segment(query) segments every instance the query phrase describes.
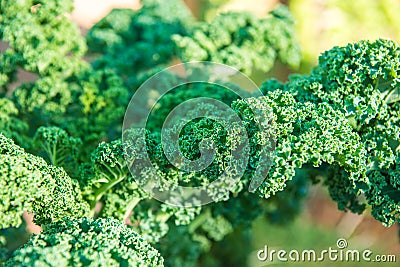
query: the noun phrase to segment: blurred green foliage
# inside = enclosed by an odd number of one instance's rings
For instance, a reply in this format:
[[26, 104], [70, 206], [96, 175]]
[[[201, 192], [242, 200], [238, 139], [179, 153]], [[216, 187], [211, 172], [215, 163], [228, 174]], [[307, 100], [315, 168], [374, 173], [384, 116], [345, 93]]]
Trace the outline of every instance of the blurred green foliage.
[[396, 0], [355, 0], [351, 1], [331, 0], [288, 0], [289, 7], [296, 21], [296, 30], [303, 53], [302, 72], [307, 72], [317, 63], [316, 60], [320, 53], [336, 45], [342, 46], [350, 42], [354, 42], [365, 39], [371, 40], [379, 38], [389, 38], [400, 42], [400, 18], [398, 14], [400, 10], [400, 2]]

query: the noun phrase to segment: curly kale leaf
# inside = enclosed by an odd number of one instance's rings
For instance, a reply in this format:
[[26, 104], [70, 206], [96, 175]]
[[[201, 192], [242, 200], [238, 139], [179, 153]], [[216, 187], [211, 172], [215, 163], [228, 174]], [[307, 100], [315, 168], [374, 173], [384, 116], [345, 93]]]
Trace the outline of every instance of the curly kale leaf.
[[294, 75], [286, 86], [288, 90], [295, 94], [299, 100], [309, 100], [329, 103], [340, 110], [344, 112], [345, 116], [352, 120], [354, 128], [362, 131], [363, 127], [369, 127], [384, 116], [391, 108], [391, 104], [400, 100], [399, 95], [400, 86], [399, 82], [400, 68], [400, 46], [391, 40], [380, 39], [373, 41], [362, 41], [355, 43], [351, 43], [346, 46], [340, 47], [335, 47], [321, 54], [319, 58], [319, 64], [312, 70], [311, 74], [303, 76]]
[[90, 67], [81, 69], [79, 73], [65, 81], [56, 79], [53, 77], [46, 77], [38, 80], [34, 83], [30, 83], [24, 84], [16, 89], [12, 95], [12, 99], [19, 110], [19, 117], [25, 121], [29, 121], [32, 131], [44, 125], [56, 126], [63, 129], [69, 134], [81, 139], [84, 147], [88, 147], [88, 149], [82, 150], [80, 154], [82, 160], [87, 158], [90, 150], [96, 146], [100, 140], [107, 140], [114, 139], [120, 136], [122, 120], [125, 112], [125, 107], [129, 100], [129, 94], [128, 90], [120, 78], [112, 71], [108, 69], [100, 70], [94, 70]]
[[0, 209], [0, 227], [4, 228], [12, 226], [17, 226], [21, 224], [21, 215], [25, 210], [34, 214], [34, 222], [40, 225], [59, 220], [64, 216], [69, 216], [78, 217], [83, 215], [88, 212], [88, 205], [82, 199], [78, 184], [75, 180], [71, 179], [62, 168], [52, 166], [47, 164], [42, 158], [31, 155], [18, 146], [14, 144], [12, 140], [0, 135], [0, 159], [1, 177], [0, 181], [2, 190], [0, 192], [1, 196]]
[[363, 41], [352, 43], [342, 47], [335, 47], [323, 53], [319, 59], [319, 65], [315, 67], [309, 75], [293, 75], [288, 83], [282, 84], [269, 80], [262, 86], [264, 92], [273, 91], [275, 87], [290, 92], [299, 101], [307, 101], [330, 104], [338, 113], [343, 114], [359, 137], [366, 153], [366, 160], [365, 164], [366, 178], [365, 182], [355, 184], [337, 177], [345, 177], [343, 170], [332, 169], [327, 182], [332, 198], [337, 201], [340, 209], [350, 209], [359, 213], [364, 210], [365, 203], [360, 203], [360, 196], [353, 189], [360, 189], [365, 196], [366, 201], [372, 208], [372, 215], [385, 225], [392, 225], [399, 217], [398, 205], [400, 200], [395, 196], [399, 193], [392, 177], [398, 167], [397, 157], [400, 145], [399, 95], [400, 85], [399, 75], [400, 63], [400, 46], [391, 40], [378, 39], [374, 41]]
[[158, 0], [143, 0], [141, 9], [137, 11], [125, 9], [114, 9], [110, 13], [91, 28], [87, 35], [88, 44], [92, 52], [101, 53], [102, 56], [93, 63], [96, 68], [101, 68], [105, 66], [110, 67], [114, 69], [125, 77], [136, 75], [138, 71], [144, 71], [160, 64], [166, 64], [171, 60], [175, 54], [175, 45], [171, 38], [172, 34], [186, 34], [186, 27], [190, 24], [193, 19], [189, 10], [181, 0], [164, 1]]
[[119, 183], [130, 176], [128, 167], [126, 164], [124, 156], [124, 152], [121, 140], [116, 140], [110, 143], [102, 142], [98, 146], [92, 153], [90, 163], [83, 165], [81, 171], [81, 183], [87, 196], [94, 202], [92, 206], [98, 201], [111, 189]]
[[15, 140], [17, 144], [26, 147], [30, 147], [30, 141], [28, 137], [28, 133], [29, 125], [24, 121], [18, 118], [19, 112], [12, 101], [7, 98], [0, 98], [0, 133], [4, 134], [7, 137]]
[[34, 145], [35, 150], [43, 153], [51, 165], [64, 167], [65, 169], [77, 167], [76, 166], [79, 153], [79, 147], [82, 143], [80, 139], [71, 136], [64, 130], [60, 128], [52, 126], [53, 127], [42, 127], [44, 126], [38, 128], [35, 134], [33, 139]]
[[1, 1], [0, 39], [8, 42], [9, 47], [2, 56], [0, 83], [0, 88], [8, 88], [8, 84], [14, 80], [18, 67], [30, 72], [37, 74], [41, 77], [48, 76], [53, 76], [61, 79], [65, 78], [78, 71], [85, 63], [81, 59], [86, 51], [86, 44], [77, 26], [65, 16], [67, 12], [71, 12], [73, 4], [71, 0], [65, 1], [44, 1], [25, 0], [21, 1]]
[[188, 35], [176, 35], [173, 37], [179, 49], [177, 54], [182, 61], [210, 61], [227, 64], [247, 74], [251, 74], [253, 70], [269, 71], [278, 57], [283, 62], [293, 67], [297, 67], [300, 62], [300, 52], [294, 32], [294, 22], [289, 11], [283, 6], [279, 6], [278, 8], [270, 12], [269, 17], [261, 19], [250, 13], [238, 12], [233, 12], [220, 15], [216, 17], [209, 23], [203, 22], [191, 29]]
[[63, 220], [47, 225], [41, 234], [32, 236], [26, 245], [16, 250], [12, 256], [5, 264], [5, 266], [132, 266], [163, 267], [163, 259], [158, 251], [152, 247], [135, 232], [117, 220], [109, 218], [102, 218], [95, 220], [85, 217], [78, 219], [74, 219], [65, 217]]
[[[249, 105], [261, 107], [266, 105], [272, 107], [275, 124], [276, 147], [271, 168], [266, 179], [257, 190], [260, 196], [267, 198], [284, 189], [287, 182], [295, 176], [296, 170], [306, 164], [310, 164], [316, 168], [323, 164], [336, 165], [346, 171], [347, 177], [358, 191], [358, 183], [365, 183], [365, 152], [358, 135], [354, 133], [346, 118], [327, 104], [316, 104], [309, 102], [297, 102], [290, 93], [277, 90], [269, 93], [264, 97], [237, 101], [232, 105], [243, 116], [244, 121], [256, 121], [254, 114], [250, 112]], [[252, 149], [252, 156], [257, 157], [257, 149]], [[250, 130], [255, 124], [249, 123]]]

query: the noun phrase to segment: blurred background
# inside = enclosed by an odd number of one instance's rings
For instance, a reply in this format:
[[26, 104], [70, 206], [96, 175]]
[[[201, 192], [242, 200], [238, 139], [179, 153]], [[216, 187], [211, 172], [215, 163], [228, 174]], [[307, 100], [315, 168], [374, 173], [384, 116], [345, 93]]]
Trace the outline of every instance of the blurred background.
[[[349, 42], [364, 39], [389, 38], [400, 41], [400, 0], [354, 0], [348, 1], [336, 0], [222, 0], [184, 0], [198, 19], [209, 20], [219, 12], [223, 12], [231, 10], [247, 10], [263, 17], [268, 11], [273, 9], [279, 3], [288, 5], [296, 20], [297, 33], [303, 53], [303, 60], [300, 72], [307, 72], [316, 62], [320, 53], [337, 45], [343, 45]], [[73, 20], [78, 23], [84, 32], [108, 13], [112, 8], [129, 8], [136, 9], [140, 8], [140, 0], [75, 0], [75, 10], [71, 15]]]
[[[296, 70], [289, 69], [281, 64], [277, 64], [269, 75], [283, 81], [293, 72], [306, 73], [316, 64], [320, 53], [337, 45], [343, 45], [349, 42], [364, 39], [389, 38], [400, 41], [400, 0], [353, 0], [349, 1], [329, 0], [213, 0], [186, 0], [194, 15], [200, 19], [209, 20], [220, 12], [232, 10], [248, 10], [260, 16], [264, 15], [279, 3], [288, 5], [296, 20], [297, 35], [301, 45], [303, 57], [301, 67]], [[262, 219], [256, 221], [254, 226], [256, 230], [252, 242], [252, 250], [255, 251], [267, 245], [272, 249], [283, 248], [288, 250], [293, 249], [311, 249], [322, 250], [330, 246], [335, 247], [337, 238], [347, 238], [350, 248], [364, 249], [369, 247], [374, 253], [391, 254], [396, 254], [398, 263], [400, 259], [399, 230], [397, 226], [386, 228], [372, 218], [368, 213], [357, 215], [338, 211], [336, 204], [331, 201], [326, 191], [318, 187], [312, 187], [310, 191], [302, 213], [295, 221], [283, 226], [270, 225]], [[139, 0], [75, 0], [75, 11], [69, 16], [80, 26], [83, 35], [95, 23], [107, 14], [112, 8], [129, 8], [136, 9], [140, 8]], [[359, 263], [323, 263], [323, 266], [360, 266]], [[262, 266], [253, 253], [249, 259], [251, 266]], [[372, 263], [366, 266], [394, 266], [400, 264], [382, 264]], [[296, 266], [308, 266], [313, 264], [297, 263]], [[35, 232], [34, 228], [28, 230]]]

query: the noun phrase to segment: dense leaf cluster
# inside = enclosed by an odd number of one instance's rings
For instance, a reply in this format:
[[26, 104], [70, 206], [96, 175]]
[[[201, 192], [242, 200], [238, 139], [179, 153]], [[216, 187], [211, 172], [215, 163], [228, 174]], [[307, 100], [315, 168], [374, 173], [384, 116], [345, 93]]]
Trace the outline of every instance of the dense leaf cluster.
[[41, 158], [28, 153], [18, 146], [11, 140], [0, 134], [0, 152], [1, 186], [0, 227], [5, 228], [12, 226], [19, 226], [21, 223], [21, 215], [25, 210], [34, 214], [34, 221], [40, 225], [45, 224], [62, 219], [65, 216], [79, 217], [84, 215], [88, 209], [87, 203], [82, 200], [82, 196], [76, 180], [70, 178], [62, 168], [49, 165]]
[[85, 217], [78, 219], [65, 218], [61, 221], [47, 225], [45, 229], [41, 234], [35, 235], [21, 248], [16, 251], [11, 259], [6, 262], [4, 266], [134, 266], [139, 267], [146, 266], [163, 267], [163, 260], [158, 251], [153, 248], [136, 233], [117, 220], [113, 219], [99, 219], [95, 220]]
[[250, 75], [254, 70], [269, 71], [278, 57], [283, 62], [293, 67], [299, 66], [300, 60], [300, 50], [294, 34], [294, 20], [286, 7], [280, 6], [269, 13], [268, 17], [260, 19], [250, 13], [231, 12], [217, 16], [210, 22], [196, 22], [187, 7], [179, 0], [164, 2], [153, 0], [144, 0], [142, 9], [136, 11], [116, 9], [104, 18], [91, 29], [87, 37], [90, 50], [94, 53], [100, 53], [101, 57], [95, 61], [95, 67], [112, 67], [130, 82], [130, 84], [135, 84], [137, 72], [153, 69], [158, 65], [167, 65], [173, 58], [178, 58], [182, 61], [210, 61], [227, 64]]
[[114, 69], [124, 77], [128, 79], [132, 76], [136, 76], [138, 71], [143, 71], [151, 69], [160, 64], [166, 64], [172, 60], [175, 54], [175, 45], [171, 37], [174, 34], [186, 34], [187, 28], [193, 23], [193, 19], [189, 10], [183, 2], [179, 0], [166, 1], [156, 0], [142, 0], [143, 7], [137, 11], [122, 9], [114, 9], [105, 17], [97, 23], [91, 29], [87, 35], [88, 44], [92, 53], [99, 53], [101, 57], [93, 63], [97, 68], [110, 67]]
[[[357, 212], [362, 212], [366, 204], [371, 206], [373, 216], [386, 225], [391, 225], [399, 220], [400, 208], [398, 193], [399, 176], [397, 175], [398, 169], [400, 141], [399, 107], [400, 83], [399, 85], [400, 47], [394, 41], [379, 39], [375, 41], [362, 41], [342, 47], [337, 47], [325, 52], [320, 56], [318, 65], [313, 69], [309, 75], [295, 75], [291, 77], [289, 82], [283, 85], [275, 81], [267, 81], [263, 87], [265, 91], [274, 90], [278, 87], [291, 94], [300, 102], [311, 101], [317, 103], [326, 103], [333, 107], [337, 113], [342, 114], [352, 128], [352, 132], [358, 135], [357, 140], [363, 147], [365, 156], [352, 159], [360, 173], [357, 179], [349, 179], [339, 170], [333, 170], [326, 182], [333, 198], [337, 201], [340, 209], [350, 209]], [[365, 196], [366, 203], [359, 203], [361, 194]], [[356, 189], [350, 193], [349, 188]]]
[[[0, 57], [1, 64], [0, 87], [3, 91], [9, 89], [9, 85], [17, 78], [16, 75], [19, 68], [38, 75], [40, 78], [51, 77], [52, 80], [65, 78], [78, 71], [85, 64], [80, 58], [86, 53], [86, 44], [80, 33], [78, 26], [66, 17], [66, 12], [71, 12], [73, 7], [72, 1], [43, 1], [26, 0], [22, 1], [1, 1], [0, 22], [0, 39], [8, 42], [9, 48], [4, 51]], [[62, 29], [62, 31], [54, 30], [55, 29]]]
[[[273, 79], [264, 82], [261, 87], [263, 95], [257, 95], [232, 82], [183, 84], [166, 93], [152, 109], [144, 131], [129, 127], [121, 132], [123, 118], [129, 99], [143, 81], [174, 61], [203, 60], [224, 63], [248, 74], [269, 71], [277, 59], [291, 66], [296, 66], [300, 59], [291, 16], [284, 7], [279, 7], [261, 19], [249, 13], [228, 13], [197, 22], [182, 1], [143, 0], [140, 10], [114, 10], [91, 29], [85, 38], [64, 13], [71, 11], [72, 1], [14, 1], [0, 1], [0, 37], [10, 45], [0, 56], [0, 228], [19, 227], [22, 222], [21, 214], [26, 211], [34, 214], [34, 222], [44, 227], [42, 232], [12, 254], [3, 249], [5, 241], [0, 235], [0, 260], [7, 258], [6, 266], [163, 266], [163, 259], [150, 243], [166, 258], [166, 266], [218, 266], [221, 255], [234, 254], [242, 265], [245, 261], [231, 240], [247, 240], [252, 222], [261, 215], [274, 223], [285, 224], [299, 213], [309, 185], [323, 182], [340, 209], [360, 213], [369, 208], [376, 219], [388, 226], [400, 221], [400, 79], [400, 47], [390, 40], [362, 41], [326, 51], [320, 56], [318, 65], [308, 75], [292, 75], [286, 84]], [[166, 195], [180, 186], [202, 187], [214, 202], [206, 206], [185, 208], [160, 203], [150, 196], [154, 191]], [[162, 129], [169, 114], [182, 102], [204, 96], [222, 103], [229, 109], [215, 109], [211, 102], [204, 101], [195, 108], [184, 108], [180, 115], [195, 118], [182, 125], [179, 116], [166, 129]], [[36, 81], [13, 84], [20, 69], [36, 74]], [[168, 200], [195, 202], [199, 196], [181, 194], [178, 189]], [[171, 73], [159, 82], [166, 88], [183, 80], [181, 76]], [[210, 163], [199, 170], [179, 169], [188, 162], [200, 160]], [[152, 193], [142, 186], [155, 181], [159, 184]], [[86, 52], [86, 40], [89, 47], [90, 64], [83, 59]], [[177, 142], [161, 142], [166, 138], [172, 140], [178, 131]], [[245, 157], [234, 155], [235, 149], [243, 150]], [[148, 91], [149, 101], [159, 97]], [[253, 188], [254, 179], [259, 179], [260, 186]], [[198, 70], [193, 75], [203, 75], [208, 71]], [[212, 152], [212, 158], [204, 158], [205, 152]], [[242, 171], [241, 179], [233, 179]], [[146, 163], [147, 154], [152, 166]]]
[[179, 57], [184, 61], [209, 61], [227, 64], [247, 74], [251, 74], [253, 70], [269, 71], [277, 58], [290, 66], [294, 67], [298, 66], [300, 62], [299, 49], [297, 42], [293, 39], [294, 33], [293, 25], [294, 23], [292, 16], [285, 7], [282, 6], [270, 12], [267, 18], [259, 19], [250, 13], [230, 13], [219, 15], [209, 23], [204, 22], [191, 30], [188, 36], [177, 35], [173, 37], [179, 49]]

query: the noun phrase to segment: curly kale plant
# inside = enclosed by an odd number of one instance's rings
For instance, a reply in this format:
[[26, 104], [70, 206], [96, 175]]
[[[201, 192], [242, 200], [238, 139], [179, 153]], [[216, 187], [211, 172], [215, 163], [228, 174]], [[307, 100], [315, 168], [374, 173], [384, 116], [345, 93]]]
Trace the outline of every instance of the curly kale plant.
[[81, 143], [80, 139], [69, 136], [66, 131], [60, 128], [52, 126], [54, 127], [42, 127], [38, 128], [33, 138], [34, 145], [35, 149], [43, 152], [51, 164], [57, 166], [61, 166], [65, 167], [69, 161], [74, 161], [78, 158], [79, 148]]
[[196, 22], [187, 7], [179, 0], [168, 1], [150, 0], [142, 0], [143, 7], [138, 11], [116, 9], [95, 25], [89, 32], [87, 36], [90, 51], [99, 53], [103, 55], [93, 64], [97, 67], [110, 67], [114, 69], [127, 79], [133, 81], [138, 71], [153, 70], [159, 65], [167, 66], [173, 59], [177, 58], [184, 62], [189, 61], [212, 61], [226, 64], [250, 75], [254, 70], [269, 71], [277, 58], [291, 66], [296, 67], [300, 62], [300, 53], [298, 44], [294, 35], [293, 19], [287, 8], [281, 6], [270, 12], [266, 18], [259, 19], [251, 13], [238, 13], [232, 12], [220, 15], [210, 22]]
[[124, 76], [129, 75], [135, 76], [137, 71], [148, 70], [160, 64], [165, 64], [171, 61], [174, 56], [175, 45], [171, 37], [174, 34], [186, 34], [187, 28], [194, 21], [189, 10], [182, 1], [178, 0], [163, 1], [161, 0], [142, 0], [143, 7], [137, 11], [122, 9], [116, 9], [111, 11], [108, 15], [93, 26], [87, 35], [90, 52], [103, 55], [93, 63], [98, 68], [111, 67]]
[[73, 219], [66, 217], [61, 221], [47, 225], [43, 232], [37, 235], [33, 235], [27, 244], [15, 251], [12, 258], [6, 262], [4, 266], [110, 266], [163, 267], [163, 260], [158, 251], [153, 248], [136, 233], [117, 220], [113, 219], [99, 219], [95, 220], [85, 217], [78, 219]]
[[[129, 99], [147, 78], [176, 62], [200, 60], [227, 64], [250, 75], [261, 72], [265, 76], [277, 60], [295, 68], [300, 62], [300, 52], [294, 33], [294, 21], [286, 8], [281, 5], [262, 18], [246, 12], [228, 12], [197, 21], [182, 1], [143, 0], [139, 10], [115, 9], [93, 26], [84, 38], [65, 13], [72, 11], [72, 1], [0, 1], [0, 37], [9, 45], [0, 55], [0, 221], [0, 233], [22, 225], [24, 212], [32, 213], [34, 223], [42, 227], [41, 234], [32, 235], [28, 242], [14, 251], [8, 251], [7, 240], [0, 236], [0, 260], [7, 266], [163, 266], [165, 257], [166, 266], [224, 266], [220, 255], [236, 255], [233, 263], [244, 267], [248, 251], [237, 249], [237, 242], [248, 242], [252, 224], [259, 216], [279, 225], [291, 221], [300, 211], [310, 185], [322, 182], [340, 209], [360, 213], [369, 209], [373, 217], [387, 227], [400, 221], [400, 46], [391, 40], [362, 41], [326, 51], [320, 56], [318, 65], [307, 75], [291, 75], [286, 83], [271, 79], [264, 82], [258, 95], [238, 82], [184, 83], [185, 79], [177, 73], [171, 73], [152, 87], [180, 85], [161, 97], [149, 88], [143, 106], [158, 99], [148, 118], [145, 129], [122, 126]], [[201, 97], [212, 99], [224, 104], [228, 110], [215, 110], [211, 103], [204, 101], [196, 108], [186, 108], [181, 115], [194, 118], [183, 125], [177, 120], [164, 127], [167, 119], [181, 103]], [[214, 203], [203, 206], [182, 207], [162, 203], [151, 197], [157, 192], [170, 203], [199, 203], [199, 195], [181, 193], [180, 187], [201, 187]], [[180, 164], [201, 159], [208, 151], [212, 155], [208, 165], [198, 170], [179, 169]], [[20, 70], [34, 73], [35, 80], [14, 84]], [[243, 149], [249, 156], [245, 159], [233, 155], [234, 149]], [[191, 75], [205, 75], [206, 71], [196, 69]], [[157, 184], [150, 190], [144, 185]], [[134, 109], [143, 112], [138, 104]], [[176, 142], [162, 142], [176, 138]], [[232, 179], [240, 172], [240, 179]]]
[[88, 204], [84, 202], [76, 180], [70, 178], [65, 171], [61, 168], [49, 165], [41, 158], [25, 152], [22, 148], [14, 144], [12, 140], [7, 138], [0, 134], [0, 152], [1, 186], [0, 227], [1, 229], [13, 226], [19, 226], [21, 223], [21, 215], [25, 210], [34, 214], [34, 222], [40, 225], [59, 220], [65, 216], [81, 217], [88, 211]]
[[[399, 186], [398, 165], [400, 154], [399, 102], [400, 86], [399, 80], [400, 72], [400, 47], [394, 41], [380, 39], [375, 41], [363, 41], [342, 47], [336, 47], [323, 53], [319, 59], [319, 65], [313, 69], [309, 75], [295, 75], [291, 77], [289, 83], [281, 84], [275, 81], [267, 81], [263, 87], [266, 92], [279, 88], [291, 94], [300, 101], [310, 101], [318, 103], [327, 103], [344, 116], [359, 139], [365, 151], [365, 159], [358, 157], [358, 164], [353, 158], [352, 162], [357, 163], [359, 171], [364, 172], [355, 180], [351, 181], [339, 170], [332, 170], [326, 183], [334, 200], [337, 200], [339, 209], [350, 209], [359, 213], [363, 211], [366, 204], [371, 206], [373, 216], [384, 224], [389, 226], [399, 220], [400, 208], [398, 193]], [[365, 196], [367, 203], [360, 203], [361, 194]]]
[[293, 67], [298, 66], [300, 60], [298, 43], [294, 41], [293, 17], [285, 7], [281, 6], [270, 12], [267, 18], [259, 19], [250, 13], [228, 13], [219, 15], [209, 23], [204, 22], [192, 29], [187, 36], [181, 35], [174, 35], [173, 37], [179, 49], [178, 56], [184, 61], [209, 61], [227, 64], [247, 74], [251, 74], [253, 70], [269, 71], [273, 66], [276, 58]]
[[15, 1], [3, 1], [0, 2], [0, 39], [8, 42], [9, 47], [0, 55], [0, 86], [2, 93], [9, 89], [9, 84], [16, 79], [16, 75], [19, 68], [35, 74], [41, 78], [48, 77], [53, 77], [61, 80], [78, 71], [82, 65], [86, 64], [80, 59], [86, 53], [86, 46], [85, 41], [81, 36], [79, 29], [71, 20], [66, 17], [66, 12], [71, 12], [73, 8], [72, 1], [37, 1], [33, 0]]

